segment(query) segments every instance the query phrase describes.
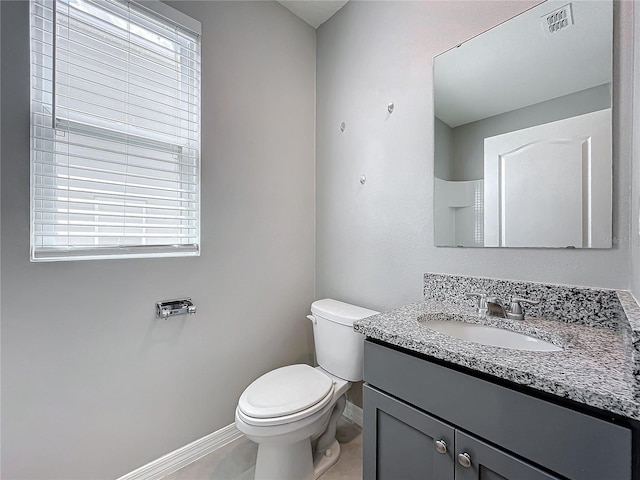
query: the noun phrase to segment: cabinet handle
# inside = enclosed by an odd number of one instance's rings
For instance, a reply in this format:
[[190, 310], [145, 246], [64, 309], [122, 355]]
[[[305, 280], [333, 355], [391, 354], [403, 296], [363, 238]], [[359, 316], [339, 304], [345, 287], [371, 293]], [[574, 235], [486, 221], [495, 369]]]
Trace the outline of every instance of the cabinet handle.
[[471, 459], [468, 453], [464, 453], [460, 454], [457, 456], [458, 462], [462, 467], [466, 468], [470, 468], [472, 464]]
[[434, 442], [436, 451], [441, 454], [445, 454], [447, 451], [447, 445], [445, 441], [443, 440], [438, 440]]

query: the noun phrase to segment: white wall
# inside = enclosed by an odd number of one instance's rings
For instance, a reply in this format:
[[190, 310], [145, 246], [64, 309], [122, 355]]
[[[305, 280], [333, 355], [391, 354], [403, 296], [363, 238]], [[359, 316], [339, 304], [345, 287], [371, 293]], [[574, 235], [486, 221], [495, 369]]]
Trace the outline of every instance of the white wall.
[[[435, 272], [601, 287], [628, 288], [629, 271], [629, 244], [619, 243], [612, 250], [472, 249], [437, 248], [433, 246], [433, 136], [432, 57], [539, 2], [535, 1], [491, 2], [350, 2], [317, 30], [317, 179], [316, 296], [330, 296], [381, 310], [422, 299], [422, 273]], [[614, 237], [628, 238], [630, 207], [628, 194], [631, 162], [632, 26], [630, 22], [631, 1], [615, 4], [614, 107]], [[396, 109], [390, 116], [385, 107], [393, 100]], [[357, 180], [362, 173], [368, 177], [364, 187]], [[344, 134], [337, 128], [343, 120], [347, 124]]]
[[463, 246], [470, 247], [483, 246], [483, 233], [484, 228], [483, 217], [484, 205], [483, 200], [484, 180], [460, 181], [451, 181], [443, 180], [436, 175], [434, 186], [434, 199], [433, 211], [434, 221], [437, 226], [434, 236], [436, 245], [441, 246]]
[[[310, 325], [305, 316], [314, 297], [314, 225], [315, 31], [275, 2], [174, 2], [173, 6], [200, 20], [203, 28], [202, 185], [202, 256], [197, 258], [99, 261], [34, 264], [29, 263], [29, 77], [28, 2], [2, 2], [2, 189], [2, 299], [2, 477], [14, 479], [85, 479], [114, 478], [233, 422], [234, 409], [242, 389], [261, 373], [280, 365], [313, 359]], [[154, 320], [154, 301], [191, 295], [199, 311], [194, 317]]]

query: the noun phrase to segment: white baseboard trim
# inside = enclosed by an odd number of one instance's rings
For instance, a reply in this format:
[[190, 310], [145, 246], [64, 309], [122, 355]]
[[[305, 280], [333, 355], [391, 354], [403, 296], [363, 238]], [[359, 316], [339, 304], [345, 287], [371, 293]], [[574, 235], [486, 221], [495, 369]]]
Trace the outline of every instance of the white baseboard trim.
[[363, 422], [363, 410], [350, 401], [347, 401], [345, 409], [343, 413], [343, 416], [350, 420], [362, 428]]
[[[173, 473], [224, 446], [244, 436], [233, 423], [153, 461], [117, 479], [118, 480], [158, 480]], [[361, 427], [363, 422], [363, 414], [362, 409], [351, 402], [347, 401], [343, 416]]]
[[172, 452], [137, 469], [119, 478], [118, 480], [158, 480], [167, 475], [171, 474], [239, 438], [244, 435], [236, 428], [235, 424], [231, 424]]

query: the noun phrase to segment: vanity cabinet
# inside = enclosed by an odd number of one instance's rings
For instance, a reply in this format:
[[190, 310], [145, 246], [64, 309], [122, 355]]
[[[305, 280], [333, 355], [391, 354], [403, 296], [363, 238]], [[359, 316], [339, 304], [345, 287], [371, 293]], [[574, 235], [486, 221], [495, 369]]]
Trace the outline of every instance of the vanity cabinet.
[[545, 480], [632, 480], [632, 475], [632, 429], [611, 419], [604, 419], [504, 386], [429, 360], [418, 355], [367, 340], [365, 344], [364, 399], [364, 446], [363, 455], [365, 480]]
[[445, 423], [413, 407], [365, 384], [363, 392], [366, 406], [365, 421], [367, 428], [366, 436], [372, 430], [375, 434], [366, 438], [364, 458], [364, 479], [385, 480], [562, 480], [558, 477], [551, 475]]

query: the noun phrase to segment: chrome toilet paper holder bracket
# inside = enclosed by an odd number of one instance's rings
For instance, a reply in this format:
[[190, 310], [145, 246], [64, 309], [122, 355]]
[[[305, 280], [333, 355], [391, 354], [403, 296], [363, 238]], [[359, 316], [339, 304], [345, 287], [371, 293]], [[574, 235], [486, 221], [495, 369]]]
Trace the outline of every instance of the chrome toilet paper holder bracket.
[[190, 298], [179, 299], [160, 301], [156, 302], [156, 318], [167, 318], [174, 315], [191, 314], [196, 314], [196, 307]]

